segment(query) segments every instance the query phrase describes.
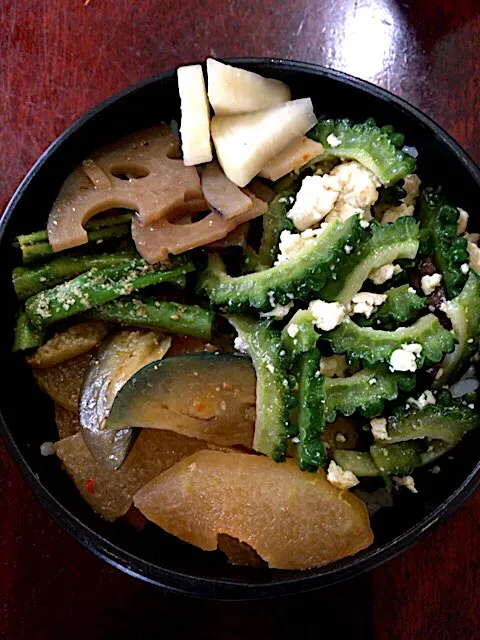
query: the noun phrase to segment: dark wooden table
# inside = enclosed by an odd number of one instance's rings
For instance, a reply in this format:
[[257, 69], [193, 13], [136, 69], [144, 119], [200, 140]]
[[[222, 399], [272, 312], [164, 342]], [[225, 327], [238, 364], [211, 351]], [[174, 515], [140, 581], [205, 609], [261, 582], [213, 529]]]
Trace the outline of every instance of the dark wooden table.
[[[480, 162], [480, 81], [480, 0], [136, 0], [0, 0], [0, 210], [32, 163], [55, 137], [89, 107], [134, 82], [177, 64], [213, 56], [276, 56], [316, 62], [366, 78], [412, 101], [447, 129]], [[289, 632], [300, 638], [318, 638], [327, 631], [339, 637], [394, 639], [480, 639], [480, 563], [478, 525], [480, 514], [480, 492], [449, 520], [411, 550], [367, 576], [328, 590], [277, 602], [243, 603], [210, 603], [170, 594], [122, 574], [98, 560], [62, 531], [36, 503], [0, 441], [1, 605], [0, 637], [10, 639], [74, 639], [166, 637], [215, 638], [272, 638]]]

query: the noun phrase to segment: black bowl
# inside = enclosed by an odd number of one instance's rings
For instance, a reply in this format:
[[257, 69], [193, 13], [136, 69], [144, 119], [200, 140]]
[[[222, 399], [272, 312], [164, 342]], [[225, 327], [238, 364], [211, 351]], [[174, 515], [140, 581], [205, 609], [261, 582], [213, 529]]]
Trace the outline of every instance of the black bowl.
[[[0, 323], [0, 359], [8, 375], [4, 376], [0, 400], [1, 429], [12, 453], [38, 500], [63, 527], [91, 551], [129, 574], [176, 591], [199, 596], [226, 599], [251, 599], [303, 592], [339, 582], [377, 566], [409, 547], [437, 522], [451, 514], [474, 490], [480, 482], [480, 429], [454, 451], [453, 459], [441, 460], [442, 474], [420, 473], [417, 482], [419, 494], [398, 496], [393, 508], [382, 510], [373, 518], [375, 545], [357, 555], [322, 568], [302, 572], [243, 568], [228, 565], [220, 552], [205, 553], [151, 526], [141, 534], [120, 523], [111, 524], [102, 520], [84, 503], [55, 458], [40, 456], [40, 443], [55, 439], [56, 433], [51, 402], [36, 386], [30, 373], [19, 358], [11, 354], [16, 303], [10, 280], [11, 270], [17, 259], [10, 246], [15, 235], [44, 227], [52, 203], [63, 181], [74, 166], [94, 149], [131, 130], [179, 117], [179, 101], [174, 69], [126, 90], [89, 112], [57, 139], [32, 168], [10, 202], [0, 224], [0, 276], [4, 303]], [[480, 170], [449, 135], [422, 113], [404, 101], [368, 83], [338, 72], [307, 64], [273, 59], [236, 59], [232, 63], [288, 82], [295, 97], [311, 96], [318, 116], [349, 117], [357, 121], [373, 116], [379, 124], [392, 124], [406, 135], [408, 144], [416, 146], [419, 152], [418, 171], [426, 185], [442, 185], [452, 201], [468, 210], [474, 210], [480, 198]]]

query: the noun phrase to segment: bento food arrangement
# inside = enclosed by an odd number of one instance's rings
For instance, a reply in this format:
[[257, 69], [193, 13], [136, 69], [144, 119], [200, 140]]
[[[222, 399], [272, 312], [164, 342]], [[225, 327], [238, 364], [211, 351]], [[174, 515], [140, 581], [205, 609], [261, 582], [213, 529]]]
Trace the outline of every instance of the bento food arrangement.
[[138, 130], [95, 150], [68, 175], [51, 207], [46, 228], [18, 236], [13, 282], [19, 306], [13, 349], [26, 361], [40, 388], [52, 398], [59, 441], [43, 443], [41, 452], [63, 468], [92, 509], [107, 521], [123, 520], [139, 530], [156, 527], [206, 551], [222, 550], [232, 563], [280, 569], [310, 569], [353, 555], [373, 544], [371, 523], [380, 509], [393, 509], [400, 493], [414, 501], [422, 488], [416, 474], [442, 472], [442, 458], [479, 425], [480, 247], [468, 213], [444, 196], [441, 184], [424, 185], [416, 170], [416, 144], [387, 123], [318, 117], [308, 95], [293, 100], [288, 85], [209, 58], [205, 67], [194, 65], [178, 68], [179, 121]]

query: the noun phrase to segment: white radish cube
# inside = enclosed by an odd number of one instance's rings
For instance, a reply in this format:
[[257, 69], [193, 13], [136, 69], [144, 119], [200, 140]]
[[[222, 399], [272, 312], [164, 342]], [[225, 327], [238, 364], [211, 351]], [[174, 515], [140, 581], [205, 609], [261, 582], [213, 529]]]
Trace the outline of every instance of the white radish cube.
[[202, 69], [201, 65], [192, 65], [179, 68], [177, 72], [178, 85], [181, 103], [181, 123], [180, 130], [184, 163], [186, 167], [209, 162], [213, 159], [210, 135], [210, 112]]
[[244, 187], [261, 171], [264, 166], [282, 150], [313, 127], [317, 122], [310, 97], [292, 101], [267, 109], [251, 113], [231, 116], [214, 116], [211, 123], [211, 131], [218, 158], [226, 176], [240, 187]]
[[207, 59], [208, 97], [216, 115], [230, 115], [261, 110], [289, 101], [291, 97], [290, 88], [281, 81], [265, 78], [253, 72], [231, 66], [212, 59]]

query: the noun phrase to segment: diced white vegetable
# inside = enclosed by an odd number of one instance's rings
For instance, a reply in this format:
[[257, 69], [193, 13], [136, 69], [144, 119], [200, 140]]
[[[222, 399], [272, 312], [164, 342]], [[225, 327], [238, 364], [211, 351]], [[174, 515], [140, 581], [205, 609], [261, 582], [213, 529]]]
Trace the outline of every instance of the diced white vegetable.
[[205, 84], [201, 65], [192, 65], [179, 68], [177, 72], [178, 85], [181, 103], [181, 124], [180, 129], [184, 162], [187, 167], [211, 161], [213, 157], [210, 136], [210, 116]]
[[291, 96], [289, 87], [282, 82], [272, 79], [265, 78], [255, 73], [219, 62], [213, 59], [207, 59], [208, 97], [216, 115], [231, 115], [256, 111], [289, 101]]
[[310, 97], [293, 101], [257, 112], [230, 116], [214, 116], [211, 125], [211, 131], [219, 161], [227, 177], [240, 187], [246, 186], [260, 171], [267, 163], [294, 140], [308, 131], [316, 122]]
[[275, 181], [281, 178], [287, 174], [300, 168], [317, 156], [321, 155], [324, 151], [323, 145], [303, 136], [296, 140], [289, 145], [264, 166], [259, 175], [270, 180]]

